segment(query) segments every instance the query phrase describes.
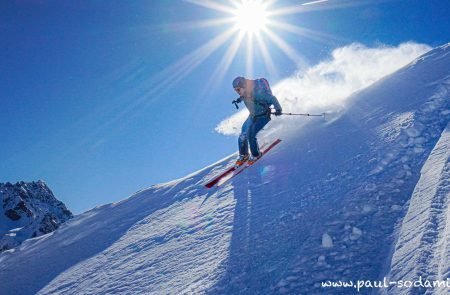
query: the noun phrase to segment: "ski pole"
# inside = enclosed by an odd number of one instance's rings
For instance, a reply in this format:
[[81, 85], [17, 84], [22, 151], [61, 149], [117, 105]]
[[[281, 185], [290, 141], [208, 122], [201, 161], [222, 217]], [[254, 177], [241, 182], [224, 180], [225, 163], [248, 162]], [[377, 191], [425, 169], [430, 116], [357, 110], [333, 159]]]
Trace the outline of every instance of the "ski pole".
[[282, 113], [280, 114], [285, 115], [302, 116], [309, 116], [320, 117], [325, 116], [325, 113], [319, 114], [321, 115], [317, 114], [301, 113]]
[[[281, 113], [281, 115], [287, 115], [298, 116], [302, 116], [319, 117], [325, 117], [325, 113], [319, 114], [321, 115], [317, 114], [301, 113]], [[276, 113], [271, 113], [274, 114]]]

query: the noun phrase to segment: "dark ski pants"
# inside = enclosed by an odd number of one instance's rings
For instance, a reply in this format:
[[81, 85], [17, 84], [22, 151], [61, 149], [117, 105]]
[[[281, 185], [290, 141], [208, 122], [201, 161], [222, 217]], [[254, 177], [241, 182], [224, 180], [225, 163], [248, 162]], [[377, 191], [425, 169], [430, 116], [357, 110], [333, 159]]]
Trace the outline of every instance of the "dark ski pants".
[[249, 116], [242, 126], [241, 133], [238, 140], [239, 147], [239, 151], [240, 155], [248, 155], [248, 148], [249, 144], [251, 153], [254, 157], [258, 156], [260, 152], [259, 149], [258, 142], [256, 136], [259, 131], [263, 129], [266, 124], [270, 121], [270, 117], [265, 117], [253, 118]]

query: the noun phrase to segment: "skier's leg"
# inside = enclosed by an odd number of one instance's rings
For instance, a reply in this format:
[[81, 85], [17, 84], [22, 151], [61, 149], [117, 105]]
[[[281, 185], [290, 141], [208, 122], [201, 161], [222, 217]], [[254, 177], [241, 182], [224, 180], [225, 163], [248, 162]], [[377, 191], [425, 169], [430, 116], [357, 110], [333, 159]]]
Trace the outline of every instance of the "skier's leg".
[[263, 129], [266, 124], [270, 121], [270, 118], [264, 117], [260, 118], [258, 118], [250, 125], [248, 135], [248, 139], [252, 156], [256, 157], [260, 155], [260, 152], [258, 142], [256, 136], [259, 131]]
[[242, 126], [241, 133], [238, 139], [239, 153], [241, 155], [248, 155], [248, 137], [249, 127], [250, 127], [252, 123], [252, 120], [249, 116], [245, 122], [244, 122]]

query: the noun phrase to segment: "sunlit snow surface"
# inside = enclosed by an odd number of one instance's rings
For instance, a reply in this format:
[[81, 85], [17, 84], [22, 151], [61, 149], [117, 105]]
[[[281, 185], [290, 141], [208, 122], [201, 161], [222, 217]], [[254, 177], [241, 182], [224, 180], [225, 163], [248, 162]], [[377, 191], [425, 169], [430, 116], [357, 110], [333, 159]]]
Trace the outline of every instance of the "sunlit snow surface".
[[[0, 290], [6, 294], [169, 294], [192, 293], [225, 294], [355, 294], [355, 289], [324, 289], [320, 283], [326, 280], [375, 280], [388, 276], [398, 280], [410, 274], [429, 273], [430, 278], [448, 275], [449, 266], [446, 222], [448, 218], [448, 147], [448, 129], [444, 131], [450, 120], [450, 47], [444, 46], [428, 53], [409, 65], [352, 96], [345, 111], [329, 120], [312, 120], [302, 127], [263, 133], [262, 142], [281, 136], [284, 141], [252, 167], [219, 188], [207, 189], [202, 185], [234, 162], [233, 155], [187, 177], [165, 184], [156, 185], [119, 203], [99, 207], [78, 216], [50, 235], [27, 241], [18, 249], [0, 255]], [[432, 220], [421, 227], [407, 221], [420, 211], [423, 222]], [[306, 118], [282, 118], [293, 122]], [[439, 206], [437, 211], [429, 207]]]

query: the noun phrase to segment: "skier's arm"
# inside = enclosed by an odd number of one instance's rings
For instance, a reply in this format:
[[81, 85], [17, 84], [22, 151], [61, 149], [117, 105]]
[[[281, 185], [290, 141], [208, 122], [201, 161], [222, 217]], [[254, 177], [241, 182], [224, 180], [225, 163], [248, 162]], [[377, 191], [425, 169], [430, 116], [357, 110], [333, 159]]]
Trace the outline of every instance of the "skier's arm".
[[282, 108], [278, 100], [275, 96], [272, 95], [272, 101], [274, 102], [272, 102], [275, 108], [275, 110], [279, 111], [280, 113], [282, 112]]
[[270, 94], [268, 94], [267, 97], [269, 99], [267, 99], [270, 104], [274, 106], [276, 113], [275, 111], [275, 115], [281, 115], [282, 111], [282, 108], [278, 100], [274, 95]]

